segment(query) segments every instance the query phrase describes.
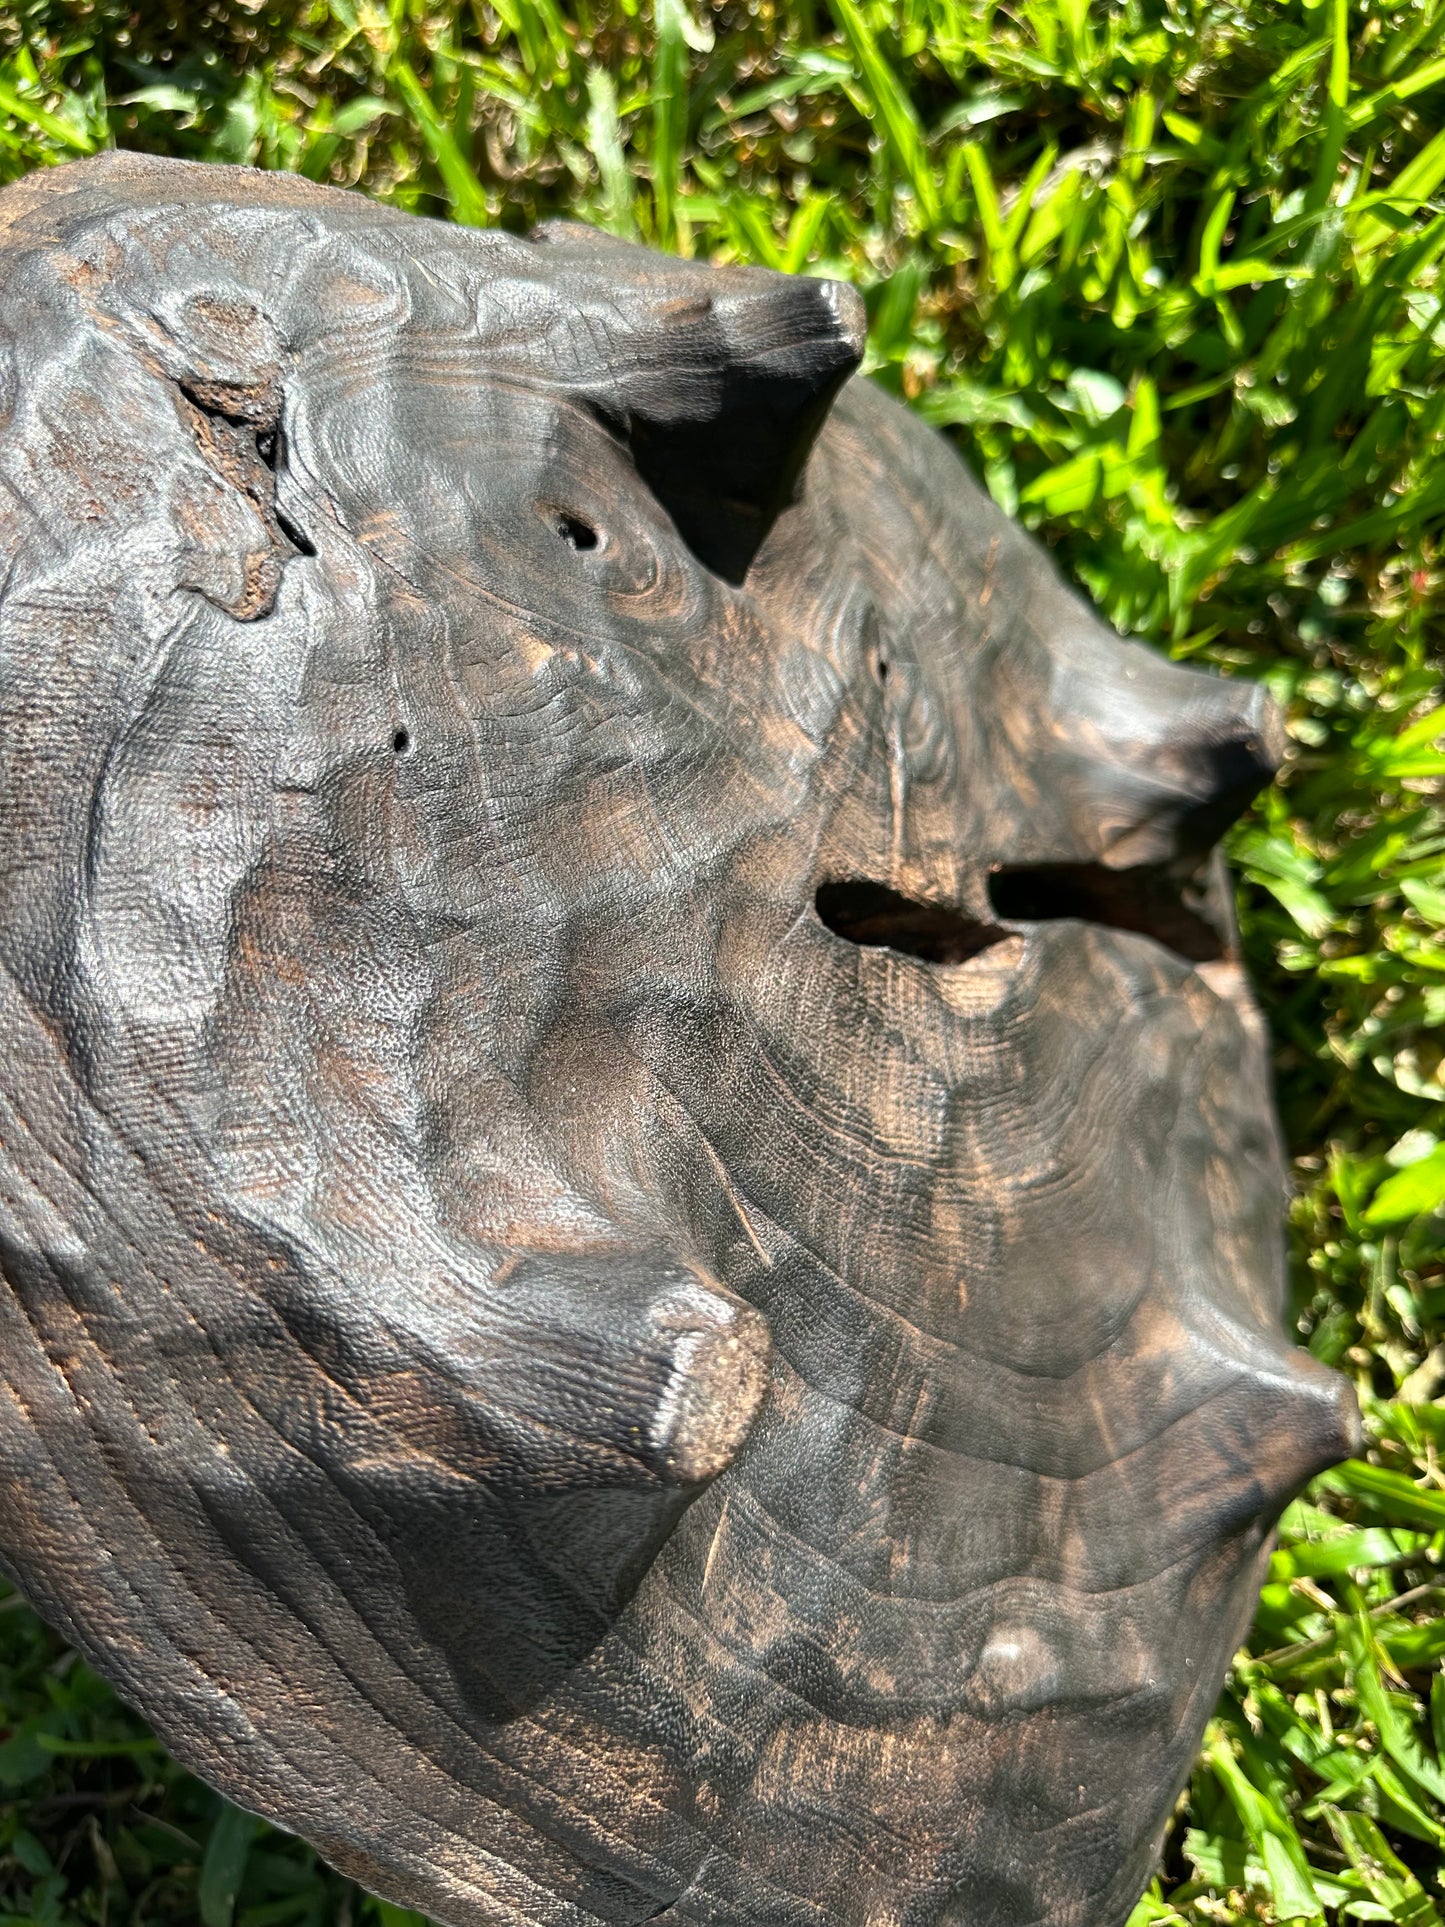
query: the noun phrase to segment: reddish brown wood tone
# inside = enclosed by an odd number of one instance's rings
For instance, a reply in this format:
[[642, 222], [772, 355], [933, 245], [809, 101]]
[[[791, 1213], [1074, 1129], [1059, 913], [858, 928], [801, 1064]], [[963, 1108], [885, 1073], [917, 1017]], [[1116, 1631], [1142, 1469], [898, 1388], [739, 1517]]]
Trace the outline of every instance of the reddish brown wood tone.
[[0, 859], [0, 1545], [7, 1570], [197, 1770], [379, 1891], [453, 1922], [773, 1927], [1115, 1927], [1128, 1913], [1252, 1602], [1278, 1508], [1355, 1436], [1349, 1394], [1282, 1337], [1281, 1168], [1260, 1030], [1238, 971], [1215, 839], [1274, 767], [1276, 725], [1259, 690], [1176, 667], [1107, 631], [928, 431], [863, 381], [857, 298], [832, 284], [674, 262], [565, 226], [529, 240], [431, 225], [295, 180], [117, 155], [34, 178], [0, 198]]

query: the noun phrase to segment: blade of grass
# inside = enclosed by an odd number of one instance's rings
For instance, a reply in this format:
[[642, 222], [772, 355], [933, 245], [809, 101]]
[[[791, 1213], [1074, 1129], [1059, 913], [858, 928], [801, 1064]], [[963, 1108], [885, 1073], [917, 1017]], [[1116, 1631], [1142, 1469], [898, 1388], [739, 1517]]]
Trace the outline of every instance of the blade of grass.
[[390, 76], [400, 92], [435, 162], [444, 184], [454, 219], [465, 224], [484, 225], [490, 220], [485, 192], [468, 158], [464, 155], [451, 130], [440, 117], [411, 65], [405, 59], [398, 59], [390, 66]]
[[919, 118], [904, 89], [881, 52], [856, 0], [827, 0], [857, 66], [859, 77], [876, 113], [883, 140], [895, 166], [911, 186], [926, 226], [936, 227], [941, 217], [936, 182]]

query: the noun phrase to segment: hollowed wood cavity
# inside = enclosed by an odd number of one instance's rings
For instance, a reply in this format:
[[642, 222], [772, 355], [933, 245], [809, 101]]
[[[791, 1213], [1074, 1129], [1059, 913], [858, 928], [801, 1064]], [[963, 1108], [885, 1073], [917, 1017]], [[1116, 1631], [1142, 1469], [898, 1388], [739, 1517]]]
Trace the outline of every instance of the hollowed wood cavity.
[[[1210, 908], [1205, 880], [1150, 865], [1114, 871], [1098, 863], [1021, 866], [994, 872], [989, 881], [990, 904], [1003, 924], [1074, 920], [1149, 936], [1187, 961], [1195, 964], [1221, 960], [1229, 954], [1226, 933]], [[835, 934], [861, 946], [886, 948], [939, 964], [959, 964], [1008, 939], [1012, 932], [999, 924], [979, 922], [945, 906], [911, 899], [876, 881], [846, 880], [821, 884], [814, 899], [817, 916]]]
[[574, 551], [587, 552], [598, 548], [600, 539], [597, 530], [579, 517], [565, 512], [559, 512], [555, 518], [554, 525], [559, 536]]
[[989, 884], [990, 901], [999, 918], [1019, 923], [1074, 919], [1151, 937], [1189, 962], [1218, 961], [1228, 953], [1224, 932], [1208, 913], [1207, 891], [1202, 878], [1176, 875], [1157, 865], [1112, 870], [1101, 864], [1081, 863], [1004, 868], [994, 873]]
[[931, 962], [943, 964], [959, 964], [1008, 939], [1011, 933], [994, 925], [980, 923], [949, 907], [912, 900], [876, 881], [834, 881], [819, 886], [814, 903], [819, 919], [835, 934], [861, 946], [887, 948]]
[[278, 503], [276, 479], [284, 463], [283, 433], [279, 423], [280, 396], [212, 383], [180, 382], [181, 393], [197, 414], [194, 423], [202, 453], [228, 483], [240, 489], [298, 556], [316, 557], [317, 549], [307, 534]]

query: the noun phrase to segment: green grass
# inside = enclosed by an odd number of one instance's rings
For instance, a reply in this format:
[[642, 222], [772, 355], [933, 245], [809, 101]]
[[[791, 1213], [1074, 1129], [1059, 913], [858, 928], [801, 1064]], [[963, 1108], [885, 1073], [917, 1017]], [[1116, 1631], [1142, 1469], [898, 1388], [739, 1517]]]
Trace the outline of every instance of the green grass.
[[[559, 209], [668, 248], [852, 278], [869, 301], [872, 372], [950, 434], [1002, 504], [1036, 530], [1115, 622], [1182, 656], [1266, 679], [1287, 709], [1294, 753], [1284, 779], [1234, 837], [1246, 942], [1275, 1036], [1280, 1098], [1297, 1172], [1294, 1311], [1301, 1342], [1354, 1377], [1368, 1416], [1369, 1456], [1324, 1478], [1289, 1513], [1254, 1633], [1223, 1698], [1156, 1882], [1133, 1922], [1388, 1921], [1438, 1927], [1445, 1915], [1445, 1141], [1445, 824], [1439, 692], [1445, 529], [1445, 2], [1082, 0], [765, 0], [698, 13], [687, 0], [520, 0], [127, 7], [42, 0], [0, 19], [0, 173], [7, 177], [109, 144], [297, 169], [435, 215], [520, 227]], [[203, 1921], [205, 1927], [405, 1920], [319, 1868], [310, 1852], [241, 1818], [169, 1764], [137, 1722], [13, 1599], [0, 1627], [0, 1923]]]

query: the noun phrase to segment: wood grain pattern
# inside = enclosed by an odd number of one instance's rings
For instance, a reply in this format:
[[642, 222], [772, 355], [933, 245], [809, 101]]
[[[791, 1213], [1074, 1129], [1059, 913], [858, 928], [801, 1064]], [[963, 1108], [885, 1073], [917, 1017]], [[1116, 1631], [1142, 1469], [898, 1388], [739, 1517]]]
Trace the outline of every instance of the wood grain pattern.
[[6, 1568], [194, 1768], [382, 1893], [453, 1922], [784, 1927], [1108, 1927], [1126, 1917], [1251, 1606], [1277, 1510], [1355, 1438], [1349, 1392], [1283, 1340], [1278, 1148], [1262, 1038], [1237, 966], [1216, 837], [1274, 767], [1276, 726], [1261, 692], [1174, 666], [1105, 630], [928, 431], [862, 381], [857, 298], [827, 283], [674, 262], [571, 227], [528, 240], [430, 225], [300, 181], [117, 154], [34, 178], [0, 197], [0, 1004], [0, 1548]]

